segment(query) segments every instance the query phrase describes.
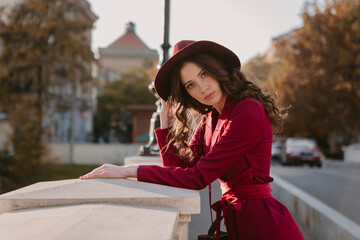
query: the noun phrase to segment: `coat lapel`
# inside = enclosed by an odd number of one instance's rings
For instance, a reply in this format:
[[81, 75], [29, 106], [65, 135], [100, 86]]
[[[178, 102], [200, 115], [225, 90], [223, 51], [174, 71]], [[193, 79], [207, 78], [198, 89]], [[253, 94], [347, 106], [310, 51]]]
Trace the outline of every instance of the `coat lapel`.
[[[229, 117], [236, 103], [235, 99], [228, 97], [226, 101], [223, 109], [217, 123], [215, 128], [212, 134], [210, 145], [210, 147], [211, 149], [218, 140], [219, 136], [223, 131], [224, 130], [229, 119]], [[207, 124], [210, 124], [211, 127], [212, 123], [212, 114], [209, 114], [209, 118]]]
[[212, 128], [212, 112], [210, 112], [207, 117], [205, 129], [204, 140], [204, 153], [207, 154], [210, 150], [212, 135], [213, 133]]

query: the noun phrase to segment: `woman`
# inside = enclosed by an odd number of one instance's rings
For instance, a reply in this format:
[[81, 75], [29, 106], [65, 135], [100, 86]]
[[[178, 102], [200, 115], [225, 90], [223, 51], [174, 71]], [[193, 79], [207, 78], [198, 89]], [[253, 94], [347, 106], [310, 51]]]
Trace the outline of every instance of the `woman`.
[[[124, 167], [106, 164], [81, 177], [80, 179], [101, 178], [118, 178], [137, 177], [139, 181], [143, 181], [191, 189], [203, 189], [217, 179], [220, 181], [223, 198], [212, 206], [219, 213], [222, 209], [229, 239], [304, 239], [287, 209], [272, 196], [269, 183], [274, 180], [269, 176], [273, 130], [280, 128], [283, 117], [274, 102], [273, 94], [264, 94], [254, 83], [247, 81], [240, 69], [240, 60], [232, 51], [216, 43], [208, 41], [181, 41], [174, 46], [174, 54], [160, 69], [155, 79], [155, 89], [162, 99], [163, 107], [160, 115], [161, 127], [155, 131], [164, 167], [154, 166]], [[192, 133], [190, 113], [191, 109], [200, 113], [202, 117], [194, 133]]]

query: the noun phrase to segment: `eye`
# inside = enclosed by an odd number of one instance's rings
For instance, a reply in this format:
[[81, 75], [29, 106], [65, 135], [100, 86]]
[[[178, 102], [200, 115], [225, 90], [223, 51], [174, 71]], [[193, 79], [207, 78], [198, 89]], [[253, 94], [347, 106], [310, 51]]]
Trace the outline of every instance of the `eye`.
[[201, 74], [202, 79], [203, 78], [207, 76], [208, 75], [206, 71], [203, 71]]
[[194, 83], [190, 83], [186, 85], [187, 90], [188, 89], [192, 89], [195, 85]]

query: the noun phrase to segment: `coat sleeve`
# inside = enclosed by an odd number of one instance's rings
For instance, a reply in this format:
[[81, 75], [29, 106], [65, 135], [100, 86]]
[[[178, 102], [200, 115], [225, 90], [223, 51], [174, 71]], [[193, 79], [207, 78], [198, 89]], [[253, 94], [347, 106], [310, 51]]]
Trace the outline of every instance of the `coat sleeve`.
[[187, 163], [183, 161], [179, 155], [178, 155], [176, 147], [172, 143], [167, 148], [168, 140], [168, 136], [170, 128], [163, 129], [159, 128], [155, 130], [155, 134], [160, 151], [160, 154], [163, 166], [175, 166], [184, 168], [189, 167], [193, 167], [203, 154], [203, 148], [204, 128], [204, 124], [205, 118], [204, 116], [198, 125], [192, 138], [189, 144], [194, 155], [194, 159], [191, 163]]
[[159, 128], [158, 128], [156, 129], [155, 130], [155, 134], [159, 148], [160, 152], [160, 154], [163, 166], [181, 166], [181, 158], [177, 155], [177, 151], [176, 147], [172, 144], [171, 143], [167, 149], [168, 137], [168, 136], [170, 129], [170, 128], [163, 129]]
[[229, 120], [217, 142], [208, 153], [200, 158], [196, 165], [190, 168], [184, 168], [171, 166], [167, 167], [151, 166], [139, 166], [138, 171], [138, 180], [143, 181], [150, 182], [177, 187], [192, 189], [202, 189], [227, 172], [236, 162], [241, 160], [243, 155], [257, 144], [261, 138], [264, 125], [264, 121], [268, 120], [263, 108], [260, 103], [253, 101], [247, 101], [242, 104], [242, 102], [237, 104], [229, 119]]

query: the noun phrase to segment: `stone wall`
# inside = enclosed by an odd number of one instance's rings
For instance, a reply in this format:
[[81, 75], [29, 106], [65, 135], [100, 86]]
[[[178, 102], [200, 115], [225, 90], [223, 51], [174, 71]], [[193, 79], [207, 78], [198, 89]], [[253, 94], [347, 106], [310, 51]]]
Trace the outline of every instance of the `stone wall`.
[[32, 240], [65, 239], [69, 240], [82, 239], [94, 240], [99, 239], [105, 240], [112, 239], [136, 240], [141, 239], [167, 240], [171, 239], [186, 240], [188, 224], [191, 220], [191, 214], [200, 214], [200, 197], [198, 191], [171, 187], [125, 179], [99, 179], [85, 180], [71, 179], [61, 181], [41, 182], [4, 194], [0, 196], [0, 239], [15, 240]]
[[[129, 156], [138, 155], [139, 149], [142, 144], [74, 144], [74, 164], [89, 164], [100, 165], [104, 163], [109, 163], [122, 165], [125, 158]], [[62, 164], [66, 163], [70, 163], [70, 148], [69, 144], [50, 144], [46, 146], [48, 146], [50, 151], [50, 158], [45, 161], [51, 161]]]

